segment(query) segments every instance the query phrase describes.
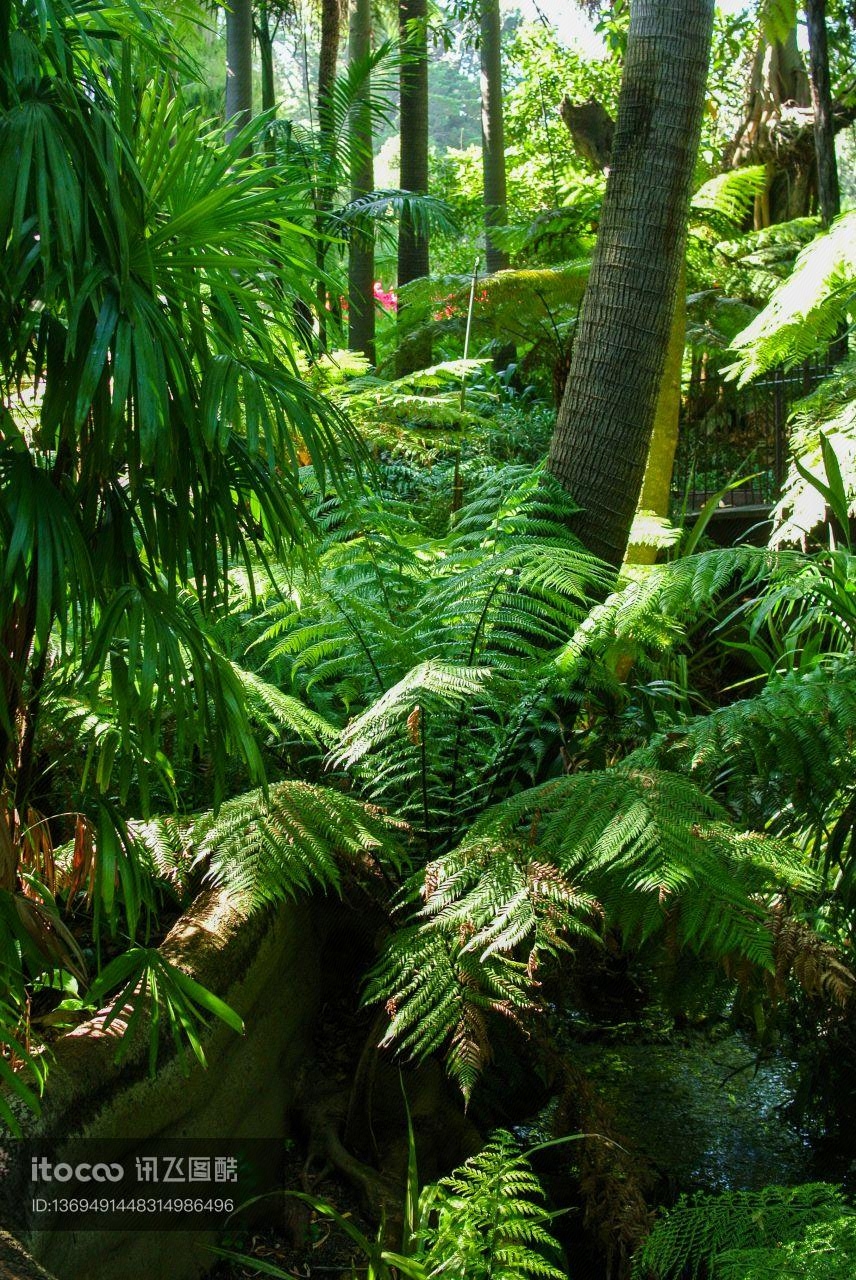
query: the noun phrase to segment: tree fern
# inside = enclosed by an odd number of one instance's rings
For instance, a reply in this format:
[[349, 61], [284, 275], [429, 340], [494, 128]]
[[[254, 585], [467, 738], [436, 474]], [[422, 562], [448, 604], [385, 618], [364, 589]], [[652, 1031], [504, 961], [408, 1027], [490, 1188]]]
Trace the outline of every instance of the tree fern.
[[851, 211], [840, 216], [825, 233], [820, 235], [800, 253], [792, 274], [775, 292], [768, 305], [733, 343], [740, 356], [734, 367], [743, 383], [779, 364], [792, 365], [820, 352], [836, 337], [842, 325], [847, 325], [856, 301], [856, 214]]
[[283, 781], [263, 791], [246, 793], [225, 803], [216, 815], [207, 813], [196, 821], [192, 834], [198, 849], [197, 861], [207, 866], [207, 878], [227, 891], [234, 906], [248, 911], [266, 903], [278, 901], [318, 885], [340, 890], [343, 869], [348, 866], [365, 873], [377, 860], [394, 869], [397, 864], [393, 824], [376, 811], [344, 793], [298, 781]]
[[639, 754], [644, 758], [656, 757], [673, 768], [683, 766], [705, 785], [717, 789], [746, 819], [770, 813], [786, 831], [796, 815], [822, 823], [826, 807], [851, 779], [852, 765], [848, 744], [856, 728], [856, 673], [852, 659], [842, 659], [803, 671], [794, 671], [771, 680], [757, 696], [721, 707], [654, 741]]
[[386, 1040], [420, 1056], [446, 1045], [449, 1070], [467, 1092], [488, 1055], [486, 1013], [518, 1017], [534, 999], [538, 957], [568, 945], [575, 934], [589, 935], [599, 917], [632, 947], [659, 935], [676, 946], [718, 957], [741, 956], [764, 969], [774, 970], [773, 941], [765, 904], [785, 885], [811, 888], [815, 883], [797, 852], [784, 843], [734, 830], [720, 806], [679, 775], [621, 767], [598, 773], [577, 774], [513, 795], [476, 818], [458, 849], [430, 864], [411, 886], [410, 898], [422, 897], [421, 920], [396, 933], [372, 975], [367, 997], [386, 1001], [392, 1020]]
[[654, 568], [641, 579], [629, 581], [590, 612], [555, 659], [561, 679], [584, 686], [597, 676], [598, 668], [607, 682], [619, 661], [639, 664], [641, 669], [656, 669], [656, 660], [685, 644], [693, 626], [702, 621], [710, 622], [729, 600], [738, 600], [745, 591], [774, 574], [787, 574], [791, 563], [787, 558], [746, 544], [677, 558]]
[[[826, 1183], [811, 1183], [796, 1187], [769, 1186], [757, 1191], [730, 1191], [716, 1195], [698, 1193], [691, 1197], [684, 1196], [658, 1221], [644, 1246], [634, 1260], [633, 1280], [680, 1280], [687, 1275], [692, 1280], [709, 1276], [713, 1280], [748, 1280], [755, 1273], [739, 1270], [743, 1256], [749, 1262], [753, 1248], [763, 1247], [766, 1256], [787, 1257], [780, 1247], [799, 1240], [816, 1224], [830, 1225], [849, 1213], [840, 1189]], [[761, 1271], [762, 1275], [783, 1273]], [[856, 1215], [849, 1215], [855, 1223]]]
[[807, 1226], [801, 1238], [776, 1247], [739, 1249], [728, 1249], [719, 1256], [716, 1275], [722, 1280], [850, 1280], [856, 1268], [856, 1214], [849, 1210], [839, 1216]]

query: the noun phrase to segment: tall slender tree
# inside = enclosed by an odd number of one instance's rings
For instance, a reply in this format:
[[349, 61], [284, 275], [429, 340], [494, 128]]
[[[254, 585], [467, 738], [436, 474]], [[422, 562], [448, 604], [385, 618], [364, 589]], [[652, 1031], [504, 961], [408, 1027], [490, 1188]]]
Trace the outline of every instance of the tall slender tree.
[[226, 60], [227, 64], [225, 117], [229, 127], [226, 137], [231, 138], [248, 123], [252, 115], [253, 31], [252, 0], [230, 0], [226, 12]]
[[[428, 194], [428, 68], [427, 45], [427, 0], [399, 0], [399, 28], [403, 54], [400, 75], [400, 183], [402, 190], [414, 193]], [[409, 209], [405, 209], [400, 220], [398, 251], [398, 287], [429, 274], [429, 244], [427, 231], [421, 226], [417, 226]], [[425, 331], [416, 338], [411, 337], [401, 342], [397, 354], [397, 370], [400, 376], [431, 363], [431, 338]]]
[[826, 0], [805, 0], [809, 47], [810, 77], [814, 122], [814, 134], [818, 176], [818, 199], [822, 221], [828, 227], [840, 211], [840, 191], [835, 148], [835, 132], [833, 118], [826, 17]]
[[574, 519], [574, 530], [589, 549], [617, 567], [623, 559], [641, 488], [669, 343], [684, 252], [689, 199], [700, 133], [715, 0], [634, 0], [610, 171], [588, 288], [582, 305], [570, 370], [550, 450], [548, 468], [583, 508]]
[[278, 23], [272, 19], [270, 4], [265, 0], [260, 0], [255, 27], [255, 34], [258, 45], [261, 77], [261, 107], [263, 112], [274, 110], [276, 103], [274, 69], [274, 40]]
[[[374, 279], [374, 244], [371, 232], [354, 229], [351, 235], [348, 263], [349, 333], [348, 342], [350, 349], [363, 352], [371, 363], [375, 363], [375, 310], [373, 293]], [[374, 179], [372, 115], [370, 99], [370, 82], [367, 78], [351, 114], [350, 129], [350, 172], [352, 201], [374, 190]], [[352, 0], [349, 29], [349, 59], [352, 64], [366, 59], [371, 51], [372, 21], [371, 0]]]
[[498, 0], [481, 0], [480, 13], [480, 71], [483, 174], [486, 260], [487, 271], [492, 272], [508, 267], [508, 255], [497, 246], [492, 237], [492, 229], [507, 223], [507, 207], [501, 57], [501, 20]]
[[330, 172], [335, 166], [336, 137], [332, 95], [337, 72], [342, 22], [342, 0], [321, 0], [321, 34], [318, 69], [317, 107], [319, 168], [316, 187], [316, 207], [319, 236], [316, 253], [318, 272], [317, 299], [319, 338], [322, 347], [327, 343], [327, 291], [325, 277], [327, 248], [321, 233], [324, 213], [331, 207], [334, 192]]

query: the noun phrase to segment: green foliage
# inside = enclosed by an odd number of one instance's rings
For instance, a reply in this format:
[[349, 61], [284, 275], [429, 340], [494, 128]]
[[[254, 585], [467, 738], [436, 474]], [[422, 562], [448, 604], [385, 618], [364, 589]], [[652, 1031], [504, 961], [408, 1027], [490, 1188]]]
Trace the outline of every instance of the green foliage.
[[[823, 442], [824, 438], [837, 460], [846, 490], [845, 505], [851, 516], [856, 513], [856, 357], [851, 356], [835, 366], [815, 391], [795, 404], [789, 430], [791, 459], [780, 499], [773, 514], [774, 526], [771, 543], [778, 546], [803, 542], [826, 521], [828, 504], [821, 486], [825, 477]], [[848, 527], [838, 514], [838, 536]]]
[[227, 891], [236, 908], [249, 911], [319, 885], [340, 890], [342, 866], [364, 873], [368, 859], [378, 859], [394, 871], [397, 860], [392, 832], [395, 826], [365, 804], [334, 790], [291, 780], [272, 785], [266, 793], [248, 792], [226, 802], [216, 815], [208, 813], [196, 821], [192, 834], [198, 861], [207, 866], [208, 879]]
[[20, 1137], [22, 1133], [18, 1108], [26, 1108], [37, 1114], [40, 1110], [39, 1097], [43, 1091], [46, 1074], [46, 1066], [42, 1057], [32, 1055], [11, 1030], [20, 1023], [22, 1010], [4, 1000], [0, 1005], [0, 1121], [15, 1137]]
[[[769, 1186], [757, 1191], [730, 1191], [715, 1195], [697, 1193], [690, 1197], [682, 1196], [675, 1207], [663, 1215], [634, 1261], [633, 1277], [674, 1280], [687, 1276], [692, 1280], [755, 1280], [760, 1277], [803, 1274], [834, 1277], [847, 1275], [852, 1264], [855, 1218], [838, 1188], [821, 1182], [792, 1187]], [[796, 1271], [794, 1263], [811, 1264], [812, 1255], [827, 1253], [821, 1265], [840, 1269]], [[832, 1261], [826, 1246], [836, 1238], [845, 1248], [844, 1256]]]
[[[555, 1215], [542, 1207], [543, 1190], [516, 1138], [502, 1129], [491, 1135], [481, 1152], [445, 1178], [425, 1186], [417, 1196], [414, 1138], [408, 1112], [409, 1158], [402, 1250], [396, 1253], [369, 1239], [350, 1218], [322, 1199], [302, 1192], [286, 1192], [332, 1222], [349, 1238], [368, 1262], [367, 1280], [393, 1280], [397, 1277], [426, 1280], [441, 1274], [475, 1280], [564, 1280], [566, 1273], [555, 1264], [561, 1251], [548, 1226]], [[212, 1252], [279, 1278], [288, 1274], [271, 1264], [229, 1250], [217, 1248]]]
[[147, 1024], [149, 1045], [149, 1068], [153, 1074], [157, 1066], [162, 1020], [169, 1029], [181, 1064], [187, 1069], [184, 1044], [185, 1039], [199, 1062], [204, 1068], [206, 1061], [199, 1031], [209, 1015], [215, 1016], [240, 1035], [244, 1032], [243, 1022], [228, 1005], [177, 966], [172, 964], [156, 949], [132, 947], [115, 958], [103, 969], [88, 991], [89, 1002], [97, 1006], [112, 989], [121, 988], [103, 1022], [105, 1031], [116, 1023], [120, 1036], [116, 1056], [120, 1063], [134, 1045], [136, 1036]]
[[467, 1097], [490, 1052], [485, 1015], [493, 1012], [517, 1020], [533, 1004], [538, 960], [567, 946], [575, 935], [591, 936], [600, 917], [631, 946], [639, 946], [658, 934], [680, 948], [720, 957], [737, 954], [764, 968], [773, 968], [772, 940], [763, 903], [780, 885], [809, 889], [813, 883], [799, 856], [783, 843], [732, 829], [725, 810], [679, 775], [617, 767], [607, 771], [571, 775], [513, 795], [476, 818], [460, 846], [430, 864], [411, 881], [409, 901], [422, 903], [416, 922], [397, 932], [369, 980], [370, 999], [386, 999], [391, 1021], [386, 1040], [420, 1056], [448, 1045], [447, 1067]]
[[552, 1216], [541, 1205], [542, 1189], [515, 1137], [502, 1130], [496, 1132], [478, 1155], [471, 1158], [458, 1171], [422, 1191], [419, 1208], [420, 1224], [418, 1234], [430, 1274], [464, 1275], [470, 1280], [517, 1280], [524, 1277], [564, 1280], [565, 1272], [549, 1259], [557, 1257], [558, 1247], [548, 1228]]
[[759, 20], [762, 33], [768, 42], [772, 44], [785, 41], [796, 26], [798, 6], [795, 0], [762, 0], [759, 11]]
[[[477, 285], [473, 320], [481, 334], [507, 341], [511, 338], [526, 346], [547, 352], [555, 361], [565, 350], [569, 317], [575, 315], [586, 286], [590, 263], [586, 260], [554, 267], [508, 270], [480, 279]], [[470, 276], [433, 276], [429, 279], [414, 281], [402, 290], [402, 298], [407, 302], [412, 324], [417, 324], [429, 314], [446, 318], [446, 328], [465, 324], [470, 287]]]
[[[339, 412], [303, 384], [294, 355], [294, 301], [308, 292], [311, 241], [296, 226], [301, 194], [288, 170], [252, 153], [268, 122], [257, 120], [231, 142], [185, 106], [178, 82], [188, 68], [165, 19], [139, 3], [112, 9], [62, 2], [7, 5], [0, 51], [0, 157], [9, 175], [0, 198], [0, 382], [3, 404], [0, 428], [0, 641], [6, 655], [0, 700], [0, 819], [4, 894], [31, 878], [32, 859], [41, 858], [46, 882], [57, 876], [50, 841], [77, 825], [72, 869], [58, 889], [73, 899], [82, 888], [91, 911], [94, 950], [100, 952], [102, 928], [117, 933], [122, 912], [131, 938], [155, 904], [158, 859], [123, 816], [127, 806], [147, 815], [176, 801], [176, 765], [208, 755], [210, 797], [216, 804], [226, 795], [228, 754], [258, 783], [265, 777], [258, 727], [319, 738], [322, 722], [233, 665], [214, 634], [228, 594], [229, 561], [255, 568], [258, 550], [287, 559], [310, 524], [301, 469], [308, 462], [320, 487], [363, 456], [362, 444]], [[50, 965], [76, 970], [49, 882], [2, 914], [5, 1008], [26, 1010], [22, 985]], [[66, 816], [38, 819], [40, 853], [23, 828], [40, 776], [47, 714], [69, 785], [57, 808]], [[196, 994], [148, 964], [136, 979], [187, 1034]], [[25, 911], [30, 940], [13, 916]], [[21, 1033], [4, 1024], [11, 1048]]]
[[765, 166], [758, 165], [729, 170], [710, 179], [697, 190], [691, 199], [691, 209], [694, 215], [703, 215], [708, 226], [725, 232], [739, 230], [752, 210], [757, 196], [765, 189], [767, 178]]
[[839, 1217], [808, 1226], [800, 1239], [789, 1241], [781, 1247], [726, 1250], [719, 1258], [718, 1272], [724, 1280], [849, 1280], [856, 1262], [856, 1214], [850, 1211]]
[[790, 367], [825, 349], [852, 314], [856, 290], [856, 212], [841, 214], [827, 232], [820, 235], [801, 252], [791, 275], [775, 292], [768, 305], [733, 343], [740, 357], [734, 367], [742, 383], [780, 364]]

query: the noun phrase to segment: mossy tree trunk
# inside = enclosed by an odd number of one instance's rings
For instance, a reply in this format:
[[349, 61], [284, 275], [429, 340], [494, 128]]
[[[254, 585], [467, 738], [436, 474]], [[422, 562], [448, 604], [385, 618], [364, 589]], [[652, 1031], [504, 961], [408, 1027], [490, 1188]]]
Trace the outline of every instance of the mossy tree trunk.
[[[676, 303], [665, 366], [659, 389], [649, 449], [637, 511], [649, 513], [664, 519], [670, 514], [671, 481], [679, 435], [683, 360], [686, 335], [686, 269], [683, 263], [679, 280]], [[657, 547], [644, 543], [634, 543], [628, 548], [627, 561], [637, 564], [652, 564], [656, 561]]]

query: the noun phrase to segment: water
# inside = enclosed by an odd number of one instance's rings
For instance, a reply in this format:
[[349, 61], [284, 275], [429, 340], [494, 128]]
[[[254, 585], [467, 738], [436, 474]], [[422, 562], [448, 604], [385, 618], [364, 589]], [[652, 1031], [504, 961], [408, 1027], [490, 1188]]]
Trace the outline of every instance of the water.
[[614, 1111], [618, 1130], [645, 1155], [672, 1191], [750, 1189], [768, 1184], [806, 1181], [818, 1176], [809, 1139], [785, 1119], [784, 1110], [793, 1098], [797, 1065], [779, 1058], [756, 1066], [754, 1050], [738, 1032], [711, 1042], [700, 1036], [676, 1043], [588, 1044], [575, 1046], [573, 1056]]

